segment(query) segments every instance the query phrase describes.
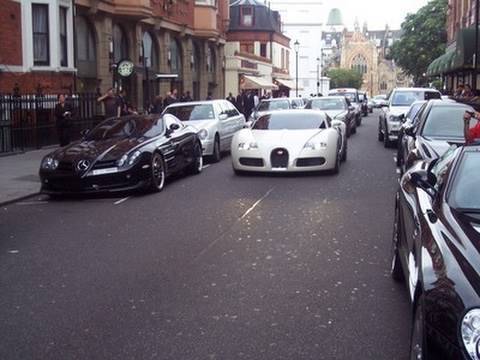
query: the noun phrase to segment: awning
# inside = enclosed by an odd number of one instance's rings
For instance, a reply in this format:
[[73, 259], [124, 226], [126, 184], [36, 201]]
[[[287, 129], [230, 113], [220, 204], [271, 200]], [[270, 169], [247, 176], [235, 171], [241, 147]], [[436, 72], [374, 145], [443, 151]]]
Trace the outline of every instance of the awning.
[[278, 87], [266, 79], [262, 77], [254, 76], [243, 75], [241, 81], [240, 88], [246, 90], [259, 89], [276, 90], [279, 88]]
[[427, 69], [427, 75], [430, 76], [440, 75], [446, 73], [454, 68], [455, 51], [451, 50], [444, 54], [432, 61], [432, 62]]
[[[295, 90], [296, 88], [296, 83], [294, 80], [284, 79], [275, 79], [275, 82], [278, 83], [279, 86], [283, 86], [288, 88], [292, 90]], [[300, 84], [298, 87], [298, 90], [303, 90], [303, 88]]]

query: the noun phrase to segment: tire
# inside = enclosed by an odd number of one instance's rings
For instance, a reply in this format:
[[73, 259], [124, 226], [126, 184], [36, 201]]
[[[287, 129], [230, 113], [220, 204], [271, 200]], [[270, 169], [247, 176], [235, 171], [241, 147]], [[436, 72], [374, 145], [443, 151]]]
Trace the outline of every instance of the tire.
[[356, 120], [356, 122], [357, 126], [361, 126], [362, 120], [362, 116], [360, 113]]
[[220, 143], [220, 141], [218, 135], [215, 136], [215, 137], [213, 153], [211, 156], [211, 162], [216, 163], [220, 162], [221, 158]]
[[151, 167], [151, 174], [150, 185], [149, 189], [153, 192], [159, 192], [163, 190], [165, 183], [166, 177], [165, 164], [162, 156], [158, 153], [154, 153], [152, 156]]
[[348, 146], [348, 142], [345, 138], [345, 145], [344, 149], [342, 153], [341, 160], [341, 162], [345, 162], [347, 160]]
[[190, 164], [188, 168], [188, 172], [195, 175], [201, 173], [203, 168], [203, 162], [202, 149], [201, 145], [197, 142], [194, 146], [193, 152], [194, 157], [194, 161]]
[[410, 353], [409, 360], [422, 360], [426, 359], [425, 346], [424, 324], [424, 320], [422, 304], [422, 299], [421, 294], [419, 297], [418, 295], [414, 304], [414, 310], [411, 329], [410, 344]]
[[354, 126], [351, 131], [351, 134], [356, 134], [357, 132], [357, 125], [355, 122]]
[[339, 145], [337, 142], [337, 153], [335, 162], [335, 166], [334, 167], [331, 171], [331, 173], [335, 175], [339, 174], [340, 168], [340, 162], [341, 154], [340, 156], [338, 149], [339, 151]]
[[387, 125], [385, 123], [385, 132], [383, 138], [384, 147], [386, 148], [390, 148], [392, 146], [392, 142], [389, 140], [388, 135]]
[[391, 275], [394, 280], [400, 282], [404, 280], [404, 275], [399, 254], [398, 247], [401, 235], [401, 231], [400, 230], [401, 226], [400, 219], [400, 212], [398, 202], [395, 207], [395, 213], [393, 230], [392, 243], [392, 248], [391, 255], [392, 259], [391, 268]]
[[384, 134], [382, 132], [380, 123], [379, 121], [378, 130], [378, 141], [383, 142], [384, 140]]

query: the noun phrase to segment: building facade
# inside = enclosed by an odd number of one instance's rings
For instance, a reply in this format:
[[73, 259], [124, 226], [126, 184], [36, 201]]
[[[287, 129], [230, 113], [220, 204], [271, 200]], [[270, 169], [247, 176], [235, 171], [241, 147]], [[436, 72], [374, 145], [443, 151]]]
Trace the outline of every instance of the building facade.
[[[298, 41], [299, 45], [298, 54], [298, 77], [301, 90], [298, 92], [303, 96], [320, 93], [324, 94], [328, 92], [329, 88], [329, 79], [322, 74], [322, 55], [323, 47], [319, 40], [322, 36], [322, 32], [325, 27], [321, 17], [324, 13], [324, 5], [322, 1], [316, 0], [273, 0], [272, 5], [280, 13], [283, 23], [283, 31], [291, 40], [292, 44]], [[290, 53], [290, 73], [296, 80], [297, 74], [296, 75], [297, 66], [296, 62], [297, 58], [295, 50]]]
[[264, 2], [257, 0], [230, 0], [230, 22], [227, 36], [226, 53], [226, 94], [237, 95], [242, 90], [258, 90], [263, 93], [272, 92], [276, 95], [282, 92], [287, 94], [294, 85], [289, 76], [290, 39], [282, 33], [280, 14], [266, 6]]
[[[443, 80], [444, 90], [452, 92], [459, 84], [469, 84], [475, 87], [474, 74], [474, 57], [477, 52], [475, 44], [475, 10], [476, 2], [473, 0], [449, 0], [447, 11], [447, 46], [444, 54], [432, 62], [427, 71], [427, 75], [432, 78], [439, 77]], [[476, 85], [476, 89], [480, 88], [480, 78], [477, 74]]]
[[[75, 0], [75, 18], [71, 0], [0, 0], [0, 5], [10, 10], [0, 16], [0, 47], [11, 49], [8, 54], [0, 54], [0, 92], [11, 92], [16, 83], [22, 92], [32, 92], [39, 86], [49, 93], [68, 92], [103, 92], [112, 87], [124, 88], [131, 103], [141, 109], [147, 106], [157, 94], [163, 95], [174, 88], [180, 93], [189, 91], [195, 99], [204, 99], [210, 93], [215, 97], [222, 97], [224, 93], [224, 51], [229, 15], [228, 0], [109, 0]], [[123, 78], [116, 67], [123, 59], [133, 64], [133, 75]], [[12, 39], [13, 29], [21, 29]]]

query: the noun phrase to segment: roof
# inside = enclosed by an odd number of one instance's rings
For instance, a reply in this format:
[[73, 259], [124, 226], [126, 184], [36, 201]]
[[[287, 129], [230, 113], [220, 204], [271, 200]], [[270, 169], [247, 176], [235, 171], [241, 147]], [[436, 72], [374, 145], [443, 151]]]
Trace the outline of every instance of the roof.
[[244, 5], [253, 6], [265, 6], [265, 4], [258, 0], [230, 0], [230, 6], [240, 6]]
[[[258, 31], [275, 32], [283, 35], [282, 30], [280, 13], [271, 9], [258, 0], [231, 0], [230, 5], [230, 20], [229, 31]], [[253, 24], [250, 26], [243, 25], [241, 21], [241, 8], [244, 6], [253, 6]]]

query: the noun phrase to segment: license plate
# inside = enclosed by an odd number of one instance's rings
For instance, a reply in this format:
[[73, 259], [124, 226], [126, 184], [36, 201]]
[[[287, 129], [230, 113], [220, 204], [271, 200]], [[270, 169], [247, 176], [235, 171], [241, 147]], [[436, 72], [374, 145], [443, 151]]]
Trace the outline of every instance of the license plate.
[[277, 172], [287, 171], [287, 168], [272, 168], [272, 171], [279, 171]]
[[107, 168], [105, 169], [101, 169], [93, 170], [92, 173], [94, 175], [101, 175], [114, 173], [118, 172], [118, 168]]

